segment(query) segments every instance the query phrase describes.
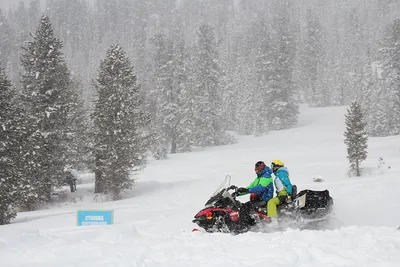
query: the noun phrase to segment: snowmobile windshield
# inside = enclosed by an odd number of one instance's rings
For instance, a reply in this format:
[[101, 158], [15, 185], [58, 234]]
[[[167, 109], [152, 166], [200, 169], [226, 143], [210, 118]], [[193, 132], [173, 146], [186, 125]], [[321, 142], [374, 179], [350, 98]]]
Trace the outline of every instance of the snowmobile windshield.
[[217, 189], [206, 203], [205, 206], [214, 206], [215, 204], [220, 202], [221, 200], [226, 199], [229, 201], [227, 202], [235, 203], [235, 201], [232, 196], [227, 190], [230, 185], [231, 176], [227, 176], [221, 184], [219, 185]]
[[223, 181], [217, 188], [213, 194], [212, 194], [210, 198], [214, 197], [215, 196], [223, 189], [227, 189], [230, 185], [231, 180], [231, 176], [227, 175]]

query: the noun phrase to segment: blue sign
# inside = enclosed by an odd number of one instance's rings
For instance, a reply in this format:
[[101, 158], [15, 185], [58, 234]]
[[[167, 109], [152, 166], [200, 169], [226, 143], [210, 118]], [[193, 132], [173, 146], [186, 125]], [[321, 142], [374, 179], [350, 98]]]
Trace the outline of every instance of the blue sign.
[[114, 220], [114, 214], [113, 210], [81, 210], [77, 212], [77, 225], [80, 226], [84, 226], [103, 225], [109, 225], [113, 224]]

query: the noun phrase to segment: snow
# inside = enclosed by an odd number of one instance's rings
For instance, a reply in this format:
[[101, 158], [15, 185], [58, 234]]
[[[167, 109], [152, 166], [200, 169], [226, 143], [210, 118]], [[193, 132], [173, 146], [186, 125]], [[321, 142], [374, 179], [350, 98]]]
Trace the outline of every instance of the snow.
[[[93, 200], [93, 174], [80, 174], [76, 192], [68, 195], [69, 202], [57, 204], [46, 210], [20, 213], [12, 224], [0, 227], [0, 250], [1, 266], [13, 267], [120, 266], [139, 266], [143, 267], [164, 266], [305, 266], [309, 267], [340, 266], [400, 266], [400, 231], [396, 230], [400, 222], [398, 194], [399, 190], [400, 136], [369, 139], [368, 159], [362, 163], [363, 177], [347, 177], [348, 165], [343, 136], [346, 107], [312, 108], [301, 106], [300, 122], [296, 128], [272, 132], [262, 137], [236, 136], [239, 142], [233, 145], [200, 149], [193, 152], [173, 155], [167, 160], [159, 161], [151, 160], [146, 168], [139, 174], [137, 182], [132, 190], [126, 193], [125, 199], [113, 202], [97, 202]], [[281, 232], [267, 233], [247, 233], [239, 235], [190, 232], [195, 226], [191, 221], [226, 175], [231, 175], [233, 183], [239, 186], [246, 186], [254, 179], [253, 166], [259, 159], [268, 162], [280, 158], [289, 169], [292, 181], [301, 190], [306, 188], [318, 190], [328, 188], [335, 202], [335, 223], [332, 228], [323, 231], [290, 229]], [[114, 209], [115, 224], [110, 226], [76, 227], [76, 213], [77, 209]], [[313, 177], [321, 177], [324, 182], [314, 183]], [[248, 196], [240, 199], [246, 201]]]

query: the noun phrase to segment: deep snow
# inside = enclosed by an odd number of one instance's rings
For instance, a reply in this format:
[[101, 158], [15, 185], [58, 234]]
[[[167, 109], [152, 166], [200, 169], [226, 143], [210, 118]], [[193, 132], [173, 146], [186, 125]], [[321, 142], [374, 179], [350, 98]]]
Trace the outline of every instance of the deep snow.
[[[174, 155], [163, 161], [150, 161], [146, 169], [138, 177], [138, 182], [131, 191], [127, 193], [124, 200], [113, 202], [93, 202], [91, 175], [82, 176], [87, 184], [77, 184], [78, 191], [68, 196], [78, 201], [53, 206], [49, 209], [32, 212], [20, 213], [12, 225], [0, 226], [0, 266], [58, 267], [71, 266], [226, 266], [253, 266], [261, 264], [267, 266], [400, 266], [400, 231], [395, 230], [400, 223], [400, 204], [398, 197], [400, 182], [400, 136], [381, 138], [370, 138], [368, 159], [363, 163], [364, 173], [362, 177], [348, 177], [346, 151], [343, 141], [345, 107], [309, 108], [302, 106], [298, 127], [292, 129], [272, 132], [262, 137], [238, 136], [239, 143], [233, 145], [203, 149], [193, 152]], [[301, 190], [306, 188], [318, 190], [328, 188], [335, 202], [336, 229], [321, 231], [300, 230], [290, 229], [284, 232], [266, 233], [248, 233], [234, 236], [229, 234], [209, 234], [190, 231], [196, 226], [191, 221], [196, 212], [201, 208], [226, 175], [231, 175], [233, 184], [246, 187], [254, 178], [253, 167], [257, 160], [271, 161], [278, 158], [284, 161], [290, 172], [292, 181]], [[112, 226], [76, 227], [76, 210], [93, 209], [114, 209], [116, 223]], [[314, 176], [321, 176], [324, 181], [320, 183], [313, 183]], [[386, 163], [379, 166], [380, 156]], [[248, 197], [240, 197], [245, 202]]]

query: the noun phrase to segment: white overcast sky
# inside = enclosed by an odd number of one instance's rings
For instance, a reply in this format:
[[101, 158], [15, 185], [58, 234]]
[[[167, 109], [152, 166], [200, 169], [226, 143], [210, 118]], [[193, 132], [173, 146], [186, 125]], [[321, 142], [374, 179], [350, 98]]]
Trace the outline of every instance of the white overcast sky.
[[[21, 1], [19, 0], [0, 0], [0, 7], [4, 9], [8, 7], [10, 5], [15, 6]], [[24, 0], [23, 1], [27, 3], [30, 1]]]

